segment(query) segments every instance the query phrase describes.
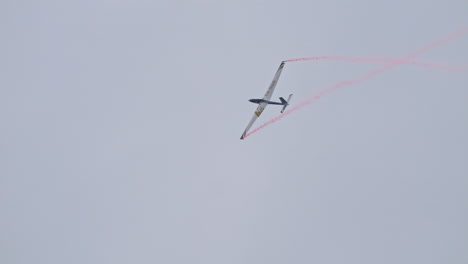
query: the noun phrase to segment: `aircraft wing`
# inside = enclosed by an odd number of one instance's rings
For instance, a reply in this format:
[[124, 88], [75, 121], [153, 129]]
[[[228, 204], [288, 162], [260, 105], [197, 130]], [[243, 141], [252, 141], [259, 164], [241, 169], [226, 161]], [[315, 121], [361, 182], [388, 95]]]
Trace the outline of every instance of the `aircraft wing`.
[[256, 120], [261, 114], [265, 108], [268, 104], [266, 103], [261, 103], [257, 108], [254, 114], [254, 115], [248, 124], [240, 139], [244, 139], [244, 138], [251, 127]]
[[265, 100], [270, 100], [274, 91], [275, 88], [280, 76], [285, 63], [283, 60], [280, 65], [269, 87], [263, 98]]

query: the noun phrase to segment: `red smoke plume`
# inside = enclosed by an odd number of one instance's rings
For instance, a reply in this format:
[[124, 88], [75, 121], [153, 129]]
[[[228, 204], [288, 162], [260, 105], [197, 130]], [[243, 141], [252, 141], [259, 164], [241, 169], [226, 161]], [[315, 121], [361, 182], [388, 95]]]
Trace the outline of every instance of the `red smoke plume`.
[[385, 64], [357, 78], [343, 81], [326, 88], [317, 94], [303, 101], [286, 111], [282, 114], [266, 122], [245, 135], [245, 138], [255, 133], [269, 125], [282, 119], [292, 113], [314, 102], [322, 97], [331, 93], [340, 88], [365, 81], [377, 75], [393, 68], [401, 64], [411, 64], [425, 67], [436, 68], [451, 71], [467, 71], [468, 67], [455, 67], [425, 62], [415, 61], [414, 58], [430, 50], [462, 36], [468, 33], [468, 28], [464, 29], [459, 31], [441, 39], [433, 42], [402, 58], [394, 58], [384, 57], [380, 58], [376, 57], [353, 57], [331, 56], [327, 56], [300, 58], [287, 60], [284, 62], [292, 62], [308, 60], [332, 60], [347, 61], [361, 63], [383, 63]]

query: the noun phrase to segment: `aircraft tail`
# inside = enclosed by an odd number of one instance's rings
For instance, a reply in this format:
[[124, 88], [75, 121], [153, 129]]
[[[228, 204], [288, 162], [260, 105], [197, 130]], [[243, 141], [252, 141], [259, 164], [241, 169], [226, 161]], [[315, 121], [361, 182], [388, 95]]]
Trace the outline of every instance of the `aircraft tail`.
[[286, 108], [289, 104], [292, 96], [294, 94], [290, 94], [287, 101], [284, 98], [280, 97], [281, 102], [284, 104], [283, 109], [282, 107], [281, 113], [283, 113]]

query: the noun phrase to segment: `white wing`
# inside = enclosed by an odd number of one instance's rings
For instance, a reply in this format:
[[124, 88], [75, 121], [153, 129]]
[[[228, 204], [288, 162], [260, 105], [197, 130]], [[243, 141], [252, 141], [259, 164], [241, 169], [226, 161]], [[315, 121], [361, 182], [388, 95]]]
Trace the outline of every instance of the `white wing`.
[[285, 63], [284, 60], [280, 65], [269, 87], [263, 98], [265, 100], [270, 100], [274, 91], [275, 88], [280, 76]]
[[251, 127], [256, 120], [261, 114], [268, 104], [266, 103], [261, 103], [257, 108], [254, 114], [254, 115], [248, 124], [240, 139], [244, 139], [244, 138]]
[[[263, 98], [265, 100], [270, 100], [280, 76], [285, 63], [284, 60], [280, 65], [268, 89]], [[254, 115], [248, 124], [240, 139], [244, 139], [244, 138], [251, 127], [256, 120], [261, 114], [268, 104], [266, 103], [260, 103], [255, 112]]]

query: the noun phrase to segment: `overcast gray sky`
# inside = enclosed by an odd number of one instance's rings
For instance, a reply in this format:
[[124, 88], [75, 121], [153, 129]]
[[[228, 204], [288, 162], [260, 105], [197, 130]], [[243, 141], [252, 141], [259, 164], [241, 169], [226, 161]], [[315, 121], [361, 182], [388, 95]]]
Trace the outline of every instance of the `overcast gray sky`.
[[[257, 106], [246, 101], [264, 94], [281, 60], [319, 55], [368, 56], [404, 56], [429, 43], [468, 26], [467, 0], [439, 1], [246, 1], [156, 1], [114, 0], [56, 1], [0, 0], [0, 264], [101, 263], [340, 263], [459, 264], [468, 262], [468, 74], [401, 65], [364, 82], [345, 87], [297, 111], [243, 141], [238, 140]], [[309, 61], [286, 64], [273, 98], [293, 93], [293, 105], [342, 80], [355, 78], [377, 67], [343, 62]], [[468, 65], [468, 34], [419, 56], [418, 60], [457, 65]], [[280, 107], [268, 106], [253, 128], [279, 115]]]

